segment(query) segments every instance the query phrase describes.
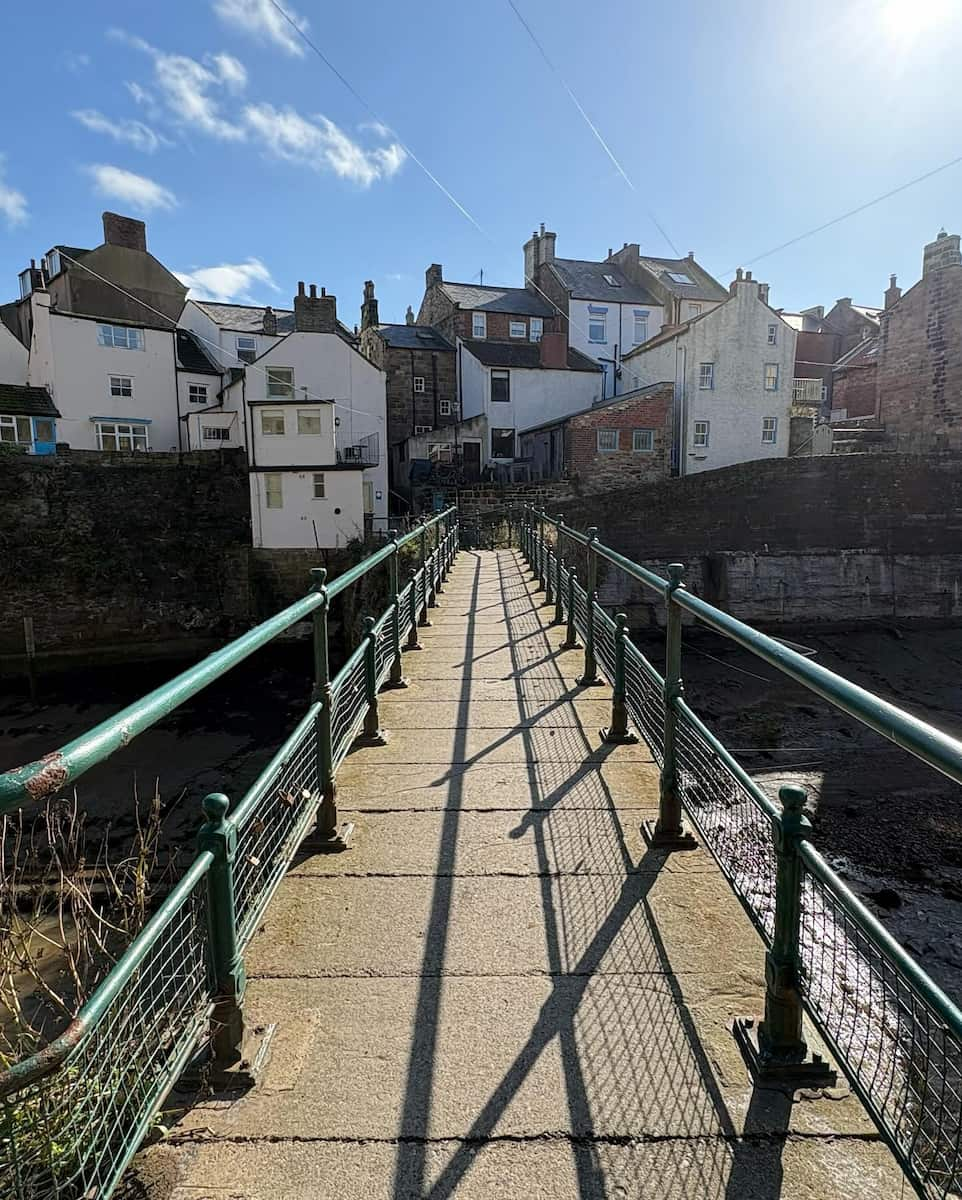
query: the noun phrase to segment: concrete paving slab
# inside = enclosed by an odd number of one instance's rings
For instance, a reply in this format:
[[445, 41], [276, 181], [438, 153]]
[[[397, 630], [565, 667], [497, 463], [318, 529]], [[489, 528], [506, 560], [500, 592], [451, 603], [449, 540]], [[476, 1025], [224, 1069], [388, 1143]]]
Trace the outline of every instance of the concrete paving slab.
[[[435, 877], [288, 877], [269, 908], [258, 936], [247, 950], [248, 973], [253, 976], [415, 975], [420, 973], [470, 975], [525, 974], [552, 971], [609, 973], [688, 972], [717, 968], [720, 946], [724, 963], [751, 964], [761, 969], [764, 949], [721, 875], [653, 873], [650, 866], [662, 857], [653, 853], [635, 874], [534, 877], [445, 877], [456, 861], [457, 813], [449, 815]], [[570, 856], [570, 844], [556, 852], [549, 834], [531, 828], [530, 838], [540, 838], [547, 863]], [[549, 958], [545, 929], [562, 924], [556, 961]]]
[[650, 761], [651, 753], [646, 744], [614, 745], [601, 742], [598, 728], [586, 729], [579, 724], [550, 726], [540, 725], [523, 728], [434, 728], [428, 733], [414, 729], [390, 729], [385, 713], [381, 723], [388, 733], [388, 744], [380, 746], [358, 746], [348, 757], [362, 758], [367, 768], [389, 763], [397, 764], [435, 762], [445, 764], [469, 764], [481, 761], [531, 763], [543, 761], [565, 761], [576, 765], [599, 759], [617, 763]]
[[[580, 688], [575, 683], [535, 677], [525, 674], [516, 678], [502, 679], [473, 678], [469, 689], [465, 689], [461, 680], [456, 678], [432, 680], [429, 687], [412, 687], [394, 692], [381, 693], [384, 701], [418, 707], [440, 701], [498, 703], [521, 700], [531, 703], [554, 704], [563, 699], [577, 706], [586, 702], [610, 702], [610, 691], [603, 688]], [[404, 657], [406, 674], [410, 654]]]
[[[324, 1141], [301, 1143], [239, 1142], [162, 1145], [149, 1150], [140, 1166], [142, 1188], [162, 1179], [162, 1200], [189, 1200], [217, 1196], [238, 1200], [316, 1200], [332, 1195], [342, 1200], [469, 1200], [594, 1200], [648, 1196], [662, 1200], [824, 1200], [862, 1200], [900, 1196], [901, 1177], [886, 1148], [878, 1143], [849, 1139], [819, 1140], [790, 1136], [783, 1139], [751, 1138], [732, 1141], [683, 1139], [625, 1145], [547, 1137], [523, 1142], [493, 1141], [478, 1145], [449, 1140], [413, 1146], [392, 1141], [367, 1143]], [[149, 1192], [147, 1200], [161, 1200], [161, 1193]]]
[[417, 763], [366, 766], [361, 754], [347, 757], [338, 774], [339, 805], [353, 810], [387, 810], [454, 807], [464, 809], [596, 808], [633, 807], [647, 810], [658, 803], [659, 772], [655, 762], [597, 760], [577, 765], [563, 762], [510, 763], [485, 760], [468, 765]]
[[470, 727], [475, 730], [504, 727], [507, 718], [518, 727], [560, 727], [580, 729], [591, 739], [595, 739], [599, 729], [608, 725], [611, 717], [611, 701], [579, 698], [574, 704], [564, 696], [552, 701], [529, 701], [507, 698], [500, 701], [449, 701], [443, 700], [406, 702], [402, 691], [385, 696], [380, 709], [383, 725], [390, 730], [434, 730]]

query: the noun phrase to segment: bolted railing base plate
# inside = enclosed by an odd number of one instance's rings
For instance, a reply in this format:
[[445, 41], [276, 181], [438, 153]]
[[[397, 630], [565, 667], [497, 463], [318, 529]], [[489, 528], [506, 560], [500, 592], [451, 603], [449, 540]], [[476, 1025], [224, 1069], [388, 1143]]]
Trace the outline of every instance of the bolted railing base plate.
[[643, 837], [647, 845], [654, 849], [677, 850], [690, 850], [698, 847], [698, 842], [690, 831], [684, 827], [680, 831], [666, 832], [657, 829], [657, 820], [645, 820], [641, 828]]
[[382, 684], [381, 691], [388, 691], [392, 690], [405, 689], [410, 686], [407, 678], [402, 676], [399, 680], [394, 680], [388, 679]]
[[624, 731], [613, 731], [610, 727], [606, 727], [599, 730], [601, 741], [608, 744], [625, 745], [631, 745], [638, 744], [641, 738], [629, 729]]
[[386, 731], [382, 729], [379, 729], [370, 734], [362, 734], [354, 742], [354, 748], [366, 748], [384, 746], [388, 744], [389, 737]]
[[599, 676], [588, 677], [583, 675], [575, 680], [578, 687], [597, 687], [606, 686], [606, 681]]
[[351, 848], [351, 842], [356, 827], [353, 822], [345, 822], [338, 825], [332, 834], [325, 836], [313, 831], [307, 835], [301, 844], [301, 848], [312, 853], [339, 853]]
[[570, 642], [566, 641], [558, 648], [562, 651], [570, 651], [583, 649], [583, 645], [576, 640]]
[[208, 1092], [221, 1093], [242, 1093], [247, 1091], [259, 1081], [270, 1059], [271, 1047], [278, 1026], [274, 1023], [246, 1031], [235, 1063], [228, 1065], [219, 1065], [212, 1057], [209, 1044], [204, 1046], [189, 1063], [175, 1084], [174, 1091], [181, 1093]]
[[787, 1090], [834, 1088], [838, 1085], [838, 1074], [831, 1064], [816, 1053], [799, 1062], [780, 1062], [765, 1054], [759, 1045], [757, 1021], [753, 1018], [737, 1018], [732, 1024], [732, 1032], [745, 1060], [754, 1083], [758, 1086]]

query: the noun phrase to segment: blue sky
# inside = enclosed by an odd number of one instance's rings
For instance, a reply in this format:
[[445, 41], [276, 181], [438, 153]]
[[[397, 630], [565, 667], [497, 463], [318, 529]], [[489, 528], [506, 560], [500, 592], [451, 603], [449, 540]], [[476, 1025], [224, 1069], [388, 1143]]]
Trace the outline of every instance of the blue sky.
[[[266, 0], [168, 0], [164, 3], [50, 0], [44, 5], [5, 5], [0, 62], [6, 95], [16, 100], [0, 130], [0, 299], [14, 298], [17, 272], [55, 243], [96, 245], [104, 207], [145, 216], [151, 251], [210, 293], [284, 306], [301, 278], [335, 291], [342, 320], [357, 321], [363, 280], [375, 278], [383, 320], [402, 320], [406, 304], [419, 305], [425, 266], [440, 260], [447, 278], [521, 284], [521, 244], [541, 220], [557, 232], [560, 256], [603, 257], [608, 247], [635, 240], [650, 254], [672, 253], [648, 214], [653, 211], [682, 255], [690, 250], [726, 284], [734, 266], [962, 153], [959, 0], [815, 0], [808, 4], [691, 0], [656, 5], [636, 0], [515, 0], [519, 8], [634, 185], [622, 179], [505, 0], [476, 5], [428, 0], [339, 5], [313, 0], [282, 1], [382, 121], [380, 125], [332, 72], [296, 38]], [[752, 266], [772, 287], [772, 302], [793, 309], [848, 296], [877, 305], [893, 270], [905, 286], [918, 279], [922, 247], [941, 227], [962, 231], [962, 163], [837, 226]], [[483, 227], [480, 233], [423, 173], [403, 142]]]

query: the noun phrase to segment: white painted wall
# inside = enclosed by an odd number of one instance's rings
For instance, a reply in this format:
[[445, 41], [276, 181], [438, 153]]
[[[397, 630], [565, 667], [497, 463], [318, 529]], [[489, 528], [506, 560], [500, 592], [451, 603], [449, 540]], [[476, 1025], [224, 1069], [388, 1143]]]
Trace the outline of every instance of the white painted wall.
[[[571, 346], [595, 361], [614, 358], [617, 343], [619, 358], [623, 359], [624, 355], [634, 348], [634, 310], [648, 312], [648, 337], [651, 338], [660, 331], [664, 320], [664, 309], [658, 304], [648, 305], [597, 300], [569, 299], [569, 341]], [[608, 309], [606, 323], [606, 342], [602, 344], [588, 340], [590, 307], [604, 307]], [[628, 392], [638, 386], [630, 377], [629, 364], [624, 364], [621, 378], [618, 382], [618, 393]], [[614, 395], [614, 380], [611, 363], [602, 363], [606, 370], [604, 399]]]
[[480, 363], [465, 347], [461, 353], [463, 412], [465, 418], [484, 413], [488, 421], [489, 434], [482, 451], [482, 465], [491, 460], [490, 429], [495, 428], [513, 428], [516, 433], [515, 453], [519, 453], [517, 435], [527, 428], [558, 417], [587, 408], [602, 399], [602, 375], [595, 372], [552, 369], [509, 368], [509, 402], [491, 401], [491, 368]]
[[[57, 439], [79, 449], [97, 449], [95, 416], [121, 420], [135, 418], [148, 420], [148, 449], [166, 451], [178, 449], [177, 390], [173, 332], [144, 328], [144, 350], [132, 350], [101, 346], [98, 342], [98, 321], [49, 311], [49, 295], [35, 293], [32, 299], [34, 327], [28, 374], [30, 384], [47, 387], [61, 415], [57, 423]], [[111, 396], [110, 375], [131, 377], [133, 390], [132, 398]]]
[[[219, 409], [206, 412], [191, 412], [185, 424], [184, 450], [214, 450], [228, 448], [242, 448], [246, 443], [242, 412]], [[227, 440], [205, 438], [204, 434], [207, 428], [227, 429]]]
[[28, 368], [28, 350], [12, 332], [0, 322], [0, 383], [15, 385], [23, 385], [27, 384]]
[[[643, 385], [673, 379], [683, 427], [680, 461], [682, 475], [770, 457], [788, 456], [796, 332], [758, 298], [757, 283], [747, 281], [737, 287], [735, 297], [692, 324], [676, 338], [633, 355], [628, 363]], [[696, 421], [709, 421], [709, 447], [694, 447], [694, 426]], [[773, 362], [779, 366], [778, 391], [764, 390], [765, 365]], [[764, 417], [778, 418], [775, 444], [761, 443]], [[701, 363], [714, 363], [713, 389], [699, 388]], [[776, 324], [776, 346], [768, 345], [768, 328]]]
[[361, 471], [325, 471], [325, 498], [320, 500], [314, 498], [314, 471], [290, 471], [280, 473], [283, 508], [266, 508], [266, 471], [257, 470], [250, 474], [253, 545], [257, 547], [284, 548], [339, 547], [362, 535], [364, 526]]

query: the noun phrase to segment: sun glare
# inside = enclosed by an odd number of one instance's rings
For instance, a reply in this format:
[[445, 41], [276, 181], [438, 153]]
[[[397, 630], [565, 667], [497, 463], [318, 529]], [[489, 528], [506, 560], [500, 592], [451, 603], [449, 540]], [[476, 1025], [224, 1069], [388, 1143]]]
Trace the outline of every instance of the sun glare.
[[941, 22], [950, 19], [954, 0], [885, 0], [880, 9], [881, 28], [893, 42], [909, 42], [927, 34]]

